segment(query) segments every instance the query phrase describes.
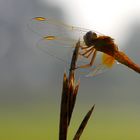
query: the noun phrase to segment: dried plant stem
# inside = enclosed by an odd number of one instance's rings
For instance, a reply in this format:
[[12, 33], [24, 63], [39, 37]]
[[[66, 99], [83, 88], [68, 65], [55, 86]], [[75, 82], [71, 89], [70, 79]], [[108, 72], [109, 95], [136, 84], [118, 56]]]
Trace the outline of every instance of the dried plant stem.
[[68, 89], [68, 80], [65, 73], [64, 72], [63, 85], [62, 93], [61, 102], [61, 106], [60, 117], [59, 132], [59, 140], [66, 140], [67, 138], [68, 121], [68, 110], [67, 112], [68, 106], [68, 99], [69, 101], [68, 96], [68, 91], [67, 93]]
[[[78, 90], [80, 83], [79, 81], [76, 85], [75, 82], [75, 72], [76, 64], [78, 57], [80, 45], [80, 41], [78, 41], [76, 45], [75, 50], [74, 50], [72, 58], [69, 72], [69, 76], [67, 78], [66, 73], [64, 73], [63, 82], [62, 94], [61, 101], [60, 117], [59, 130], [59, 140], [67, 140], [68, 127], [69, 127], [70, 122], [73, 110], [75, 105], [77, 93], [78, 93]], [[75, 138], [79, 138], [81, 135], [85, 127], [94, 107], [92, 107], [92, 109], [88, 112], [80, 126], [75, 136]], [[73, 140], [77, 140], [79, 139], [75, 139]]]
[[59, 140], [66, 140], [67, 138], [67, 134], [68, 128], [70, 121], [73, 110], [75, 103], [77, 93], [79, 85], [79, 82], [75, 87], [74, 82], [75, 77], [74, 79], [74, 73], [76, 65], [76, 60], [77, 62], [78, 55], [80, 44], [79, 40], [78, 43], [76, 45], [75, 49], [73, 53], [70, 69], [69, 74], [69, 78], [67, 78], [66, 73], [64, 73], [63, 84], [62, 94], [61, 101], [61, 107], [60, 116], [59, 133]]

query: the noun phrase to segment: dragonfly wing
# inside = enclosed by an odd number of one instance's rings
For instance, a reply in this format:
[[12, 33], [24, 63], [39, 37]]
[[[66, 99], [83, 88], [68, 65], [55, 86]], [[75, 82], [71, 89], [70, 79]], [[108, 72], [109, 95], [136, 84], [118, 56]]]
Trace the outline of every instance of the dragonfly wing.
[[100, 64], [101, 65], [95, 66], [96, 67], [92, 69], [92, 71], [87, 74], [86, 77], [94, 77], [103, 73], [108, 70], [106, 68], [105, 66]]
[[91, 77], [96, 76], [102, 73], [103, 73], [109, 69], [112, 68], [112, 67], [115, 63], [116, 62], [114, 58], [113, 57], [101, 52], [100, 53], [97, 57], [99, 57], [95, 59], [97, 59], [93, 67], [90, 72], [85, 76], [87, 77]]
[[55, 39], [57, 38], [53, 36], [45, 36], [44, 38], [40, 39], [37, 43], [37, 45], [36, 45], [38, 49], [39, 49], [43, 52], [61, 61], [69, 64], [70, 59], [72, 51], [74, 48], [75, 46], [73, 45], [77, 43], [76, 42], [62, 39], [62, 41], [59, 37], [59, 39]]
[[75, 27], [75, 28], [73, 27], [57, 21], [55, 20], [49, 19], [42, 17], [38, 17], [31, 19], [27, 27], [41, 38], [37, 41], [37, 48], [38, 48], [44, 52], [60, 60], [68, 62], [65, 60], [70, 58], [68, 57], [72, 52], [73, 48], [74, 48], [76, 43], [79, 39], [80, 35], [83, 36], [84, 33], [85, 35], [85, 31], [80, 31], [80, 27], [79, 29]]
[[[41, 40], [37, 41], [37, 45], [36, 46], [44, 52], [60, 60], [67, 62], [68, 58], [69, 60], [68, 54], [70, 57], [70, 52], [72, 52], [72, 48], [74, 48], [77, 41], [80, 39], [82, 45], [85, 45], [83, 40], [83, 36], [90, 30], [88, 29], [81, 28], [67, 25], [63, 23], [53, 19], [50, 19], [42, 17], [36, 17], [31, 19], [29, 24], [28, 25], [29, 29], [35, 33], [39, 35], [40, 39]], [[101, 62], [99, 63], [98, 61], [96, 62], [98, 63], [93, 66], [96, 66], [92, 72], [98, 73], [102, 73], [99, 71], [103, 71], [100, 69], [105, 69], [101, 66], [97, 65], [97, 64], [102, 64]], [[80, 59], [79, 65], [80, 64], [84, 64], [89, 62], [90, 57], [87, 59]], [[94, 32], [100, 35], [104, 35], [103, 34], [93, 31]], [[98, 60], [99, 56], [98, 54], [96, 59]]]
[[[89, 31], [91, 31], [90, 29], [88, 29], [72, 26], [66, 24], [57, 20], [43, 17], [36, 17], [31, 19], [29, 24], [28, 25], [31, 30], [36, 33], [40, 36], [49, 36], [47, 35], [51, 36], [55, 36], [63, 38], [68, 38], [66, 39], [70, 38], [77, 41], [78, 40], [80, 39], [83, 40], [83, 36]], [[91, 30], [96, 33], [100, 35], [104, 35], [100, 33], [96, 31], [95, 31]]]
[[80, 38], [82, 39], [84, 34], [88, 31], [85, 28], [85, 30], [81, 28], [70, 26], [58, 21], [53, 19], [49, 19], [42, 17], [37, 17], [32, 19], [31, 18], [29, 25], [28, 23], [29, 29], [30, 29], [41, 37], [48, 36], [54, 36], [58, 38], [65, 39], [69, 40], [70, 38], [70, 41], [75, 40], [73, 41], [77, 40], [76, 41]]

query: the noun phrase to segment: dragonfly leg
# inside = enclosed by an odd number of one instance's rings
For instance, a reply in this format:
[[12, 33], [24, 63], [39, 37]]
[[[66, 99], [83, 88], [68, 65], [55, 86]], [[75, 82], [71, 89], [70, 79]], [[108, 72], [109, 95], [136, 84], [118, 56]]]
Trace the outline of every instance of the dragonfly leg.
[[89, 48], [91, 47], [85, 46], [80, 46], [81, 50], [84, 50]]
[[76, 69], [81, 68], [87, 68], [92, 66], [94, 62], [97, 52], [94, 48], [92, 49], [94, 49], [92, 58], [91, 59], [90, 63], [85, 65], [77, 66]]
[[87, 56], [89, 52], [89, 54], [94, 51], [93, 47], [90, 48], [86, 50], [84, 50], [84, 53], [81, 53], [79, 54], [85, 57], [87, 57], [86, 54]]
[[85, 56], [87, 58], [89, 58], [89, 57], [95, 50], [93, 48], [93, 50], [89, 52], [90, 53]]

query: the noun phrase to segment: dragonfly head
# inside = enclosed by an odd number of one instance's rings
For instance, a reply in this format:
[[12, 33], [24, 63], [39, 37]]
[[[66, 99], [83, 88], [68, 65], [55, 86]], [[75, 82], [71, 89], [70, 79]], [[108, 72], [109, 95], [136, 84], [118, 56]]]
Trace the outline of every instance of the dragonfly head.
[[94, 32], [90, 31], [86, 33], [83, 38], [86, 45], [90, 47], [93, 46], [93, 43], [96, 38], [97, 40], [97, 34]]

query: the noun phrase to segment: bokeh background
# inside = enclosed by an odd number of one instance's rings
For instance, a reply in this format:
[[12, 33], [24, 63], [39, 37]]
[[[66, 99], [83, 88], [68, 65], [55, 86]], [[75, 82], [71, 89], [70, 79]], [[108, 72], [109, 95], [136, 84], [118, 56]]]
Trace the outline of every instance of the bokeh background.
[[[31, 18], [39, 16], [51, 17], [67, 23], [73, 25], [96, 30], [104, 34], [112, 36], [116, 41], [120, 48], [123, 48], [128, 55], [138, 64], [140, 64], [140, 0], [111, 0], [102, 1], [104, 0], [76, 0], [67, 1], [61, 0], [1, 0], [0, 3], [0, 140], [53, 140], [58, 139], [59, 115], [61, 93], [63, 74], [65, 68], [63, 64], [37, 49], [36, 43], [39, 39], [38, 35], [31, 31], [27, 26], [27, 25]], [[102, 140], [118, 140], [123, 139], [132, 140], [140, 140], [140, 134], [140, 75], [122, 65], [115, 65], [112, 70], [109, 71], [96, 77], [90, 78], [81, 77], [80, 79], [81, 83], [76, 105], [72, 119], [72, 123], [70, 127], [68, 139], [71, 140], [85, 114], [93, 104], [96, 104], [95, 110], [81, 138], [81, 140]]]

